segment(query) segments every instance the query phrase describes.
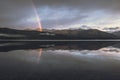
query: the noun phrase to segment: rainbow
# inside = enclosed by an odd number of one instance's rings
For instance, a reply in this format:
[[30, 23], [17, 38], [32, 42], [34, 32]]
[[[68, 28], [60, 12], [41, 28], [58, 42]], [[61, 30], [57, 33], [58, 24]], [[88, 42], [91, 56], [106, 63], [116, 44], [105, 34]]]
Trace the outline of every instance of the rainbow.
[[36, 17], [37, 22], [38, 24], [39, 30], [38, 31], [42, 32], [43, 31], [41, 22], [37, 9], [33, 0], [31, 0], [32, 4]]

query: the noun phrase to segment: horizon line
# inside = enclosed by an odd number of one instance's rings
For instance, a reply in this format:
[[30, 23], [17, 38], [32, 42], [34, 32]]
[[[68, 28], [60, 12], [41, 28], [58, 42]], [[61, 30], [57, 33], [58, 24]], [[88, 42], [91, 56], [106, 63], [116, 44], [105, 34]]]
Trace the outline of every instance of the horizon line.
[[100, 39], [92, 39], [88, 40], [0, 40], [1, 41], [36, 41], [49, 42], [57, 41], [60, 42], [67, 41], [65, 42], [71, 41], [69, 42], [75, 41], [73, 42], [80, 41], [78, 42], [82, 41], [80, 42], [84, 41], [86, 42], [89, 41], [91, 42], [98, 41], [98, 42], [105, 41], [105, 42], [110, 41], [115, 42], [120, 41], [120, 39], [104, 39], [106, 40], [102, 39], [104, 40]]

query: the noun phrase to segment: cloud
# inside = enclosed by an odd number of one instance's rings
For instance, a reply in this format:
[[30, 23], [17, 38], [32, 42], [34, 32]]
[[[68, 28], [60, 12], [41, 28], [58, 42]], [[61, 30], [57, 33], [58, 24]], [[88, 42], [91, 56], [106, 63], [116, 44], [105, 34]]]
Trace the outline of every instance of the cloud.
[[[120, 0], [33, 0], [37, 9], [43, 25], [46, 28], [54, 27], [55, 28], [57, 24], [58, 26], [58, 27], [62, 25], [63, 26], [68, 26], [72, 24], [79, 24], [83, 25], [84, 24], [89, 26], [89, 24], [97, 24], [94, 26], [96, 26], [102, 23], [110, 23], [107, 20], [113, 17], [118, 17], [120, 12]], [[4, 27], [4, 26], [12, 28], [19, 28], [30, 27], [34, 28], [35, 24], [36, 24], [35, 19], [35, 13], [33, 9], [34, 9], [32, 5], [32, 1], [30, 0], [1, 0], [0, 3], [0, 26]], [[111, 15], [113, 16], [110, 16]], [[112, 24], [112, 21], [111, 22]]]
[[[44, 18], [41, 19], [45, 19], [46, 16], [46, 19], [49, 19], [51, 17], [54, 19], [49, 20], [43, 20], [43, 24], [48, 24], [46, 25], [48, 26], [44, 25], [44, 26], [49, 27], [52, 26], [52, 28], [55, 24], [60, 25], [67, 26], [66, 24], [74, 23], [84, 25], [84, 24], [90, 26], [92, 26], [94, 28], [96, 26], [100, 27], [98, 26], [106, 27], [106, 25], [109, 26], [108, 24], [111, 23], [111, 26], [113, 25], [112, 23], [116, 24], [115, 21], [115, 19], [117, 20], [117, 18], [115, 18], [114, 20], [111, 18], [116, 17], [118, 17], [120, 12], [120, 0], [68, 0], [70, 1], [66, 0], [41, 0], [43, 1], [39, 0], [35, 0], [35, 2], [38, 8], [39, 12], [40, 15], [43, 12], [40, 10], [47, 10], [46, 13], [50, 14], [48, 15], [44, 15]], [[58, 12], [63, 12], [63, 13], [65, 15], [63, 18], [63, 15], [59, 15]], [[71, 16], [76, 16], [76, 17], [70, 19], [67, 17], [72, 17]], [[65, 11], [63, 10], [59, 10], [64, 8], [67, 12], [68, 13], [64, 12]], [[57, 21], [55, 18], [54, 20], [55, 16], [53, 15], [54, 13], [57, 17]], [[46, 9], [46, 6], [50, 8], [52, 9], [50, 10], [51, 9]], [[51, 10], [55, 10], [52, 12], [51, 14]], [[60, 17], [62, 17], [62, 19], [58, 19]], [[81, 17], [83, 16], [88, 16], [86, 17]], [[70, 14], [72, 15], [70, 16]]]
[[[75, 23], [78, 22], [78, 23], [89, 16], [86, 15], [81, 13], [82, 14], [77, 14], [81, 12], [76, 10], [71, 10], [71, 11], [67, 9], [63, 8], [65, 9], [61, 8], [63, 9], [59, 8], [61, 9], [54, 9], [46, 8], [48, 9], [44, 8], [44, 11], [40, 11], [39, 14], [43, 15], [45, 15], [40, 17], [41, 19], [42, 24], [45, 28], [49, 27], [50, 28], [54, 27], [52, 28], [56, 28], [63, 25], [63, 26], [66, 25], [70, 25]], [[41, 12], [43, 13], [40, 13]]]
[[120, 27], [111, 27], [109, 28], [105, 28], [102, 30], [110, 32], [120, 31]]
[[58, 7], [67, 7], [77, 9], [88, 10], [103, 9], [110, 10], [114, 12], [115, 11], [120, 11], [119, 7], [120, 9], [120, 0], [48, 0], [50, 1], [46, 0], [33, 0], [35, 1], [37, 5], [41, 7], [42, 6], [48, 6], [53, 8]]
[[[11, 28], [16, 27], [20, 28], [21, 25], [22, 29], [24, 27], [28, 25], [26, 24], [30, 24], [28, 23], [24, 20], [26, 20], [26, 18], [28, 18], [32, 15], [34, 15], [33, 8], [31, 5], [30, 1], [26, 0], [25, 1], [19, 0], [2, 0], [4, 1], [0, 1], [0, 26], [3, 27], [10, 27]], [[24, 25], [24, 23], [23, 22], [26, 22]]]

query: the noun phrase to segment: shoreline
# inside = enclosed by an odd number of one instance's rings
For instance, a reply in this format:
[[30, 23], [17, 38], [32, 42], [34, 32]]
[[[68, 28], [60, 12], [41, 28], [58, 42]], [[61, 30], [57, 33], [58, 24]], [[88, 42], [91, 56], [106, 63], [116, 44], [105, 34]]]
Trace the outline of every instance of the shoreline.
[[76, 41], [120, 41], [120, 39], [107, 39], [103, 40], [97, 39], [92, 39], [88, 40], [0, 40], [1, 41], [35, 41], [48, 42], [54, 42], [55, 41], [60, 42], [65, 41], [69, 42]]

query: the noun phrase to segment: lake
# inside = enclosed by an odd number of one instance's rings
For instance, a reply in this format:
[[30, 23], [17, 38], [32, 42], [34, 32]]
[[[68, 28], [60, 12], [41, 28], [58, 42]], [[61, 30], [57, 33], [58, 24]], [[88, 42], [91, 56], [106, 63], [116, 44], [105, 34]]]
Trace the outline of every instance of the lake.
[[68, 41], [59, 41], [61, 42], [54, 41], [56, 42], [33, 41], [29, 42], [25, 41], [9, 41], [11, 42], [5, 41], [1, 41], [0, 44], [0, 80], [120, 80], [120, 42], [114, 41], [109, 42], [105, 41], [90, 41], [92, 42], [86, 41], [74, 41], [76, 42]]

